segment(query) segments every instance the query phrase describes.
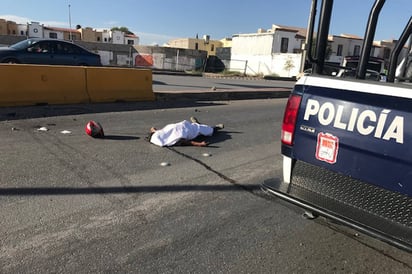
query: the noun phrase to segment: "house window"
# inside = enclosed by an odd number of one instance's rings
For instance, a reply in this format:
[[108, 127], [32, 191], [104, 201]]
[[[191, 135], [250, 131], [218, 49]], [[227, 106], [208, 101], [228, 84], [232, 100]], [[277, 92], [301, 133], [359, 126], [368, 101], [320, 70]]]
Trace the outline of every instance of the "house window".
[[281, 50], [280, 48], [281, 53], [287, 53], [288, 51], [288, 45], [289, 39], [287, 38], [282, 38], [281, 41]]
[[359, 45], [355, 45], [354, 50], [354, 54], [352, 55], [356, 56], [359, 56], [360, 54], [360, 46]]
[[195, 43], [195, 50], [198, 50], [198, 43]]
[[57, 39], [57, 33], [52, 32], [50, 33], [49, 34], [49, 38], [53, 39]]
[[129, 45], [133, 45], [134, 43], [134, 41], [132, 40], [127, 40], [127, 44]]
[[101, 38], [99, 37], [97, 37], [97, 41], [100, 42]]
[[213, 53], [214, 49], [214, 44], [212, 44], [211, 46], [211, 50]]
[[343, 49], [343, 45], [341, 44], [339, 44], [337, 48], [337, 56], [342, 56]]

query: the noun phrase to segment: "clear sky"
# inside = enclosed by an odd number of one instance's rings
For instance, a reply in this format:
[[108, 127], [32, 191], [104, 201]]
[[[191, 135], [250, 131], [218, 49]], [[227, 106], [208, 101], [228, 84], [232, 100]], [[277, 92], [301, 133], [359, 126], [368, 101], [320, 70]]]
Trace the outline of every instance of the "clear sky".
[[[25, 23], [33, 21], [46, 25], [58, 27], [69, 27], [69, 17], [73, 28], [77, 25], [84, 27], [101, 28], [109, 29], [116, 26], [124, 26], [139, 36], [141, 45], [163, 44], [172, 39], [194, 37], [198, 34], [200, 38], [207, 33], [213, 39], [217, 40], [241, 33], [254, 33], [260, 28], [268, 29], [274, 24], [301, 27], [306, 27], [311, 4], [311, 0], [208, 0], [204, 1], [182, 0], [58, 0], [1, 0], [0, 18], [16, 21], [18, 23]], [[375, 1], [371, 0], [335, 0], [330, 33], [337, 35], [344, 33], [363, 36], [370, 9]], [[411, 0], [387, 0], [382, 11], [375, 40], [381, 40], [398, 39], [407, 22], [412, 15], [412, 7]]]

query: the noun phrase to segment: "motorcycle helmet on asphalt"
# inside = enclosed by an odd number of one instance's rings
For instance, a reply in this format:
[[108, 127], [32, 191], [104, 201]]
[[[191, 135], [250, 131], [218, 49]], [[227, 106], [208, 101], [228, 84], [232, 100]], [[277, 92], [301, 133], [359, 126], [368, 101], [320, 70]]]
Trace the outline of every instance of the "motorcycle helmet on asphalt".
[[99, 138], [104, 137], [104, 133], [103, 128], [98, 122], [91, 120], [86, 125], [85, 130], [86, 134], [94, 138]]

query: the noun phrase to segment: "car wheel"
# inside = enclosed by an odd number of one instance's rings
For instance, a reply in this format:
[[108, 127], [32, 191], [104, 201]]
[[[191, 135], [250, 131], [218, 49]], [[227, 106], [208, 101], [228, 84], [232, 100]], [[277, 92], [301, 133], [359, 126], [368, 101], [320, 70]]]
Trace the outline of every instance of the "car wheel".
[[3, 63], [16, 64], [21, 63], [16, 59], [12, 58], [8, 58], [8, 59], [3, 60]]

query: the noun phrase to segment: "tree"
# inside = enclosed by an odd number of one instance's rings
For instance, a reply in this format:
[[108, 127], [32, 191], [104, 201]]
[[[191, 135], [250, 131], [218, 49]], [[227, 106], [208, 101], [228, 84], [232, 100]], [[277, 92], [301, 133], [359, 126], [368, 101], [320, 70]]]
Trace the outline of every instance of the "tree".
[[112, 30], [110, 31], [114, 31], [116, 30], [121, 31], [127, 34], [134, 35], [134, 33], [130, 31], [127, 27], [114, 27], [110, 29]]
[[294, 68], [295, 66], [293, 61], [291, 57], [289, 55], [286, 60], [284, 65], [284, 69], [288, 71], [288, 76], [290, 76], [290, 70]]

